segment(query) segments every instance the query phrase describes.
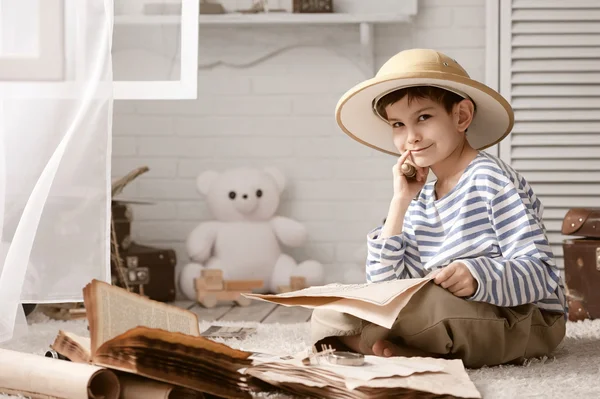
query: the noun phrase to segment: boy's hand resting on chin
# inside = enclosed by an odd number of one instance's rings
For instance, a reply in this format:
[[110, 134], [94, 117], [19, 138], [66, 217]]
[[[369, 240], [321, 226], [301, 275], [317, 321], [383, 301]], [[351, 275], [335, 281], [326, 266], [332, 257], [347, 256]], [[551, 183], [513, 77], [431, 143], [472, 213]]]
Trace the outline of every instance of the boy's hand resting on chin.
[[[429, 171], [429, 167], [419, 167], [414, 164], [414, 162], [407, 162], [411, 152], [407, 150], [399, 157], [396, 163], [393, 167], [393, 176], [394, 198], [402, 199], [410, 201], [414, 199], [417, 194], [427, 182], [427, 176]], [[417, 174], [415, 179], [408, 179], [401, 170], [404, 163], [412, 164], [416, 168]]]
[[446, 289], [456, 296], [461, 297], [468, 297], [474, 295], [478, 288], [478, 284], [465, 264], [458, 261], [456, 261], [443, 268], [434, 272], [434, 283]]

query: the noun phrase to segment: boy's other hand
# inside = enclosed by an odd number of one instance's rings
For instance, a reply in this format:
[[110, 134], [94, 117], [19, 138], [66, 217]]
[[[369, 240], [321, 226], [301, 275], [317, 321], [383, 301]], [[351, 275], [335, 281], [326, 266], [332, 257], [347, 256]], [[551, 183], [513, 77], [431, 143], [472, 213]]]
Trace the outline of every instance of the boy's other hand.
[[434, 283], [446, 289], [456, 296], [461, 297], [468, 297], [474, 295], [478, 288], [478, 284], [465, 264], [457, 261], [452, 263], [445, 267], [435, 272]]

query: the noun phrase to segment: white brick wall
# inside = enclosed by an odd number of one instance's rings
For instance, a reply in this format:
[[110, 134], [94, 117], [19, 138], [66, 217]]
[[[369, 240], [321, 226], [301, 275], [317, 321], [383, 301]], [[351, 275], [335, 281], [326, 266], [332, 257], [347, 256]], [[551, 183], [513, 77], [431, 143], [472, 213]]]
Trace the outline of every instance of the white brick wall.
[[[199, 99], [192, 101], [115, 101], [113, 175], [120, 176], [139, 165], [148, 165], [151, 170], [126, 189], [126, 196], [151, 201], [154, 205], [135, 205], [134, 210], [134, 238], [143, 243], [177, 248], [180, 266], [187, 261], [183, 243], [188, 233], [199, 223], [212, 217], [195, 189], [194, 178], [203, 171], [244, 165], [281, 167], [289, 181], [279, 213], [304, 222], [308, 228], [310, 239], [305, 247], [288, 251], [298, 260], [316, 259], [328, 265], [331, 281], [339, 275], [341, 263], [351, 261], [357, 248], [364, 245], [365, 234], [386, 216], [391, 191], [390, 168], [395, 159], [361, 146], [348, 138], [338, 129], [333, 118], [334, 107], [340, 95], [351, 86], [367, 77], [352, 60], [351, 54], [357, 53], [358, 31], [356, 27], [317, 27], [310, 33], [300, 26], [282, 28], [252, 28], [241, 33], [216, 29], [201, 29], [200, 64], [221, 58], [231, 64], [248, 62], [269, 48], [275, 48], [291, 38], [306, 37], [314, 39], [324, 37], [330, 47], [298, 47], [285, 50], [247, 67], [216, 66], [199, 70]], [[377, 66], [400, 50], [413, 47], [432, 47], [448, 53], [462, 63], [474, 79], [484, 79], [485, 0], [421, 0], [415, 23], [377, 25], [375, 31], [375, 45]], [[250, 1], [224, 0], [223, 4], [230, 9], [245, 8]], [[355, 7], [351, 0], [337, 0], [339, 7]], [[271, 1], [274, 6], [291, 7], [288, 0]], [[387, 6], [385, 1], [377, 1], [377, 7]], [[387, 7], [392, 10], [394, 2], [388, 0]]]

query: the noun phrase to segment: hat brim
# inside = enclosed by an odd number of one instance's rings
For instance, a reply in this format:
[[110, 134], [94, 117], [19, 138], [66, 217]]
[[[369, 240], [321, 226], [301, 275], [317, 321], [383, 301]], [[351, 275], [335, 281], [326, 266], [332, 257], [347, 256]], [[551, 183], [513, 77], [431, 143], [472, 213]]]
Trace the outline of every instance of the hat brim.
[[383, 93], [409, 86], [425, 85], [432, 85], [462, 92], [469, 96], [476, 105], [476, 113], [468, 129], [467, 139], [473, 148], [481, 150], [489, 147], [499, 142], [509, 134], [514, 124], [514, 114], [511, 106], [498, 92], [479, 82], [462, 76], [441, 72], [420, 72], [412, 73], [392, 74], [367, 80], [357, 85], [345, 93], [338, 102], [336, 109], [336, 121], [343, 131], [358, 142], [383, 152], [393, 155], [401, 155], [393, 143], [391, 126], [376, 115], [373, 109], [373, 100]]

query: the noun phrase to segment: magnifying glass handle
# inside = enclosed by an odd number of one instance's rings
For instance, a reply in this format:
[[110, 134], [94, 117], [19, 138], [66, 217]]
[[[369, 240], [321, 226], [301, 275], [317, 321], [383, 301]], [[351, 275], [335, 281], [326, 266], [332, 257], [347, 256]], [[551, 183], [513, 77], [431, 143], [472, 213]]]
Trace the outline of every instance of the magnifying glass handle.
[[415, 166], [411, 164], [405, 163], [401, 165], [401, 170], [407, 179], [416, 179], [417, 172]]

